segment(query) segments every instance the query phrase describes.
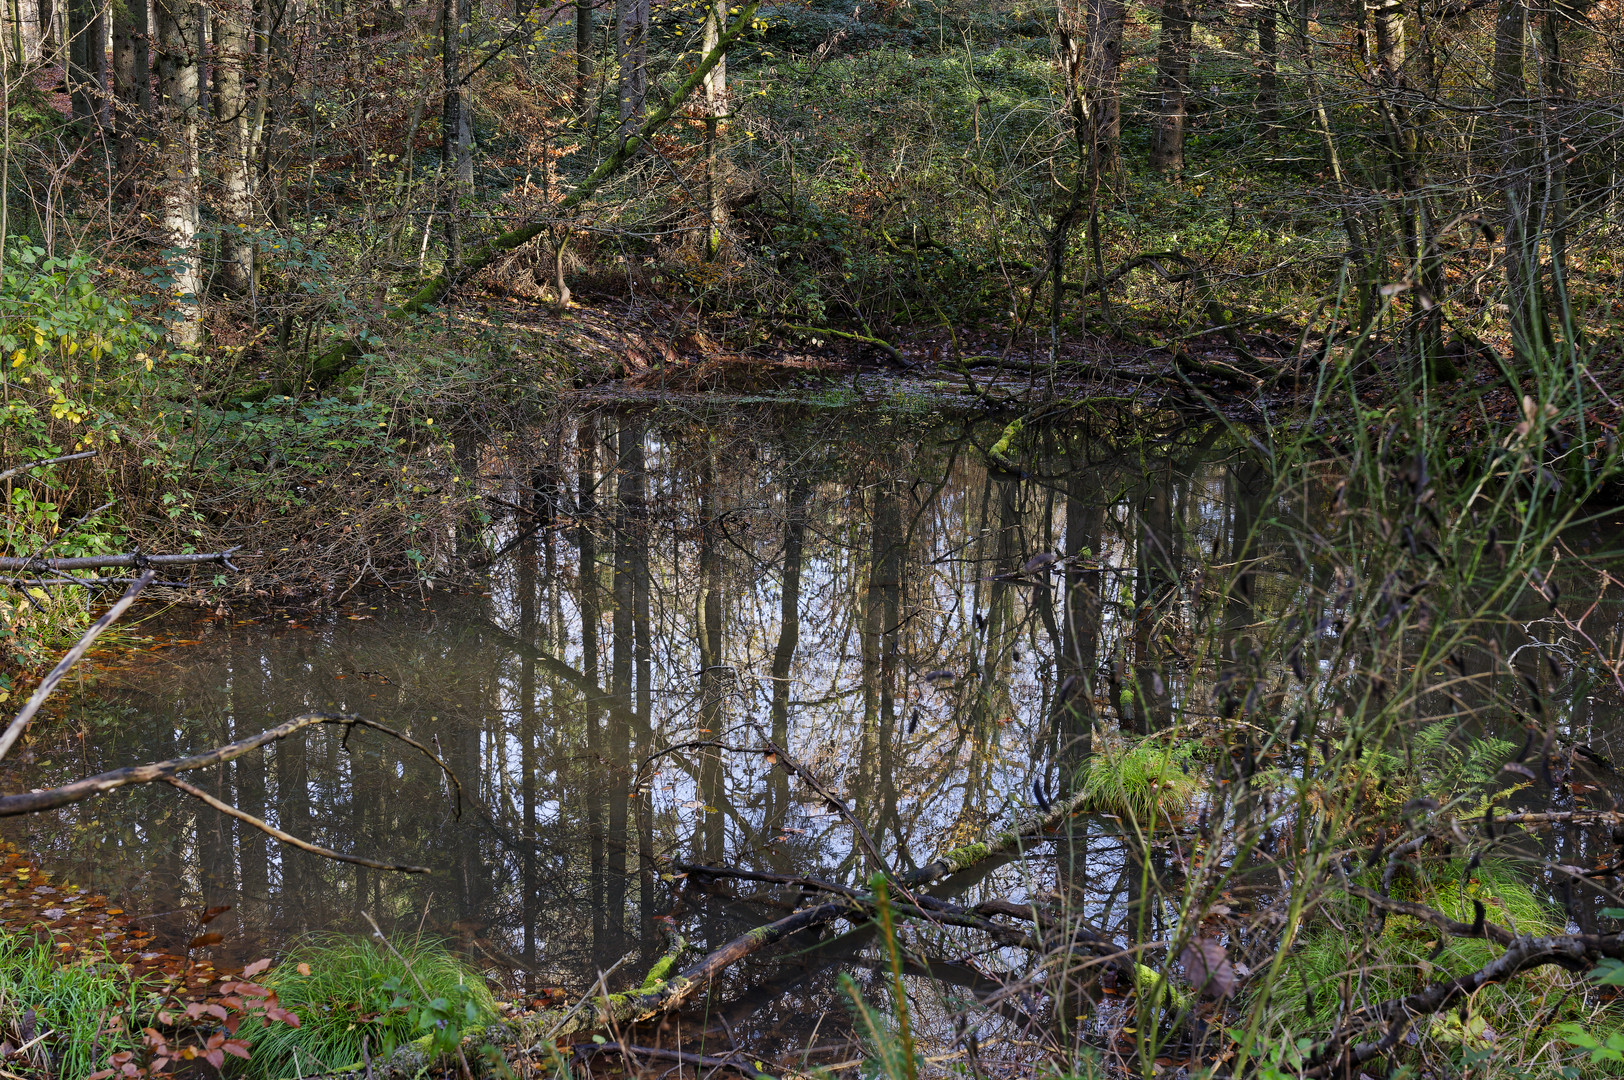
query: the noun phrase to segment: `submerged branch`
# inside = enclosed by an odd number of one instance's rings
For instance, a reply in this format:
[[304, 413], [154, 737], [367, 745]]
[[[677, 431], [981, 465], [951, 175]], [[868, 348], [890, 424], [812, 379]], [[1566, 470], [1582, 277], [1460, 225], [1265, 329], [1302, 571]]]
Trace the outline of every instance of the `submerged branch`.
[[54, 558], [28, 557], [0, 557], [0, 571], [25, 571], [37, 570], [54, 572], [111, 567], [129, 567], [138, 568], [219, 563], [233, 569], [230, 558], [242, 548], [237, 546], [220, 552], [189, 554], [169, 554], [145, 555], [139, 552], [90, 556]]

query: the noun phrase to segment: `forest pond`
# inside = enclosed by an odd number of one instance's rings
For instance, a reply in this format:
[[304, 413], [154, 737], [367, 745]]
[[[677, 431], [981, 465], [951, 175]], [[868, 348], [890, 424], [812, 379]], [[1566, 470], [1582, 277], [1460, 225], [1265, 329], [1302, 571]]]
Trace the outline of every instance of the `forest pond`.
[[[1223, 425], [1144, 415], [1042, 432], [1018, 469], [989, 463], [1000, 424], [926, 411], [860, 414], [745, 406], [723, 411], [601, 409], [541, 426], [524, 455], [487, 452], [479, 470], [502, 484], [480, 542], [499, 552], [484, 592], [426, 590], [419, 599], [351, 594], [333, 610], [232, 613], [150, 608], [132, 630], [153, 640], [104, 662], [18, 759], [24, 786], [41, 786], [239, 739], [307, 710], [356, 711], [437, 748], [468, 790], [461, 806], [425, 756], [374, 733], [319, 730], [200, 776], [210, 792], [303, 838], [342, 851], [433, 868], [426, 876], [387, 873], [301, 854], [157, 784], [8, 823], [6, 833], [61, 878], [107, 893], [177, 946], [192, 932], [197, 909], [229, 904], [218, 954], [237, 961], [271, 953], [299, 932], [365, 932], [365, 913], [398, 932], [439, 935], [508, 985], [584, 993], [604, 970], [612, 989], [636, 981], [665, 946], [670, 921], [695, 946], [713, 945], [790, 910], [796, 890], [741, 882], [704, 892], [676, 864], [711, 864], [854, 883], [869, 873], [848, 822], [762, 751], [770, 739], [839, 793], [893, 864], [906, 869], [1026, 812], [1059, 786], [1088, 743], [1055, 702], [1072, 674], [1091, 686], [1104, 729], [1126, 714], [1146, 729], [1213, 710], [1211, 681], [1191, 648], [1232, 653], [1251, 628], [1288, 612], [1299, 590], [1332, 586], [1264, 529], [1246, 557], [1259, 560], [1240, 588], [1203, 587], [1204, 568], [1232, 565], [1277, 500], [1254, 452]], [[731, 1035], [765, 1052], [802, 1048], [850, 1028], [833, 976], [874, 962], [850, 934], [740, 967], [714, 996]], [[1096, 926], [1120, 927], [1140, 893], [1143, 868], [1123, 859], [1115, 819], [1100, 815], [1077, 834], [1069, 861], [1050, 847], [943, 886], [944, 894], [1028, 897], [1072, 876]], [[986, 956], [933, 957], [934, 986], [976, 988]], [[1613, 706], [1606, 697], [1576, 704], [1574, 726]]]

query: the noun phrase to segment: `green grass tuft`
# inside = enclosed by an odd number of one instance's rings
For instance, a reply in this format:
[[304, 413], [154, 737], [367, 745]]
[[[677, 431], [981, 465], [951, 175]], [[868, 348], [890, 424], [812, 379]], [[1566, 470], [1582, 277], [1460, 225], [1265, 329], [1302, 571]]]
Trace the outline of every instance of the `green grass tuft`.
[[[0, 931], [0, 1034], [15, 1047], [45, 1032], [45, 1037], [7, 1064], [16, 1072], [82, 1077], [105, 1065], [109, 1054], [134, 1048], [128, 1016], [135, 989], [127, 972], [120, 965], [88, 959], [61, 966], [50, 942], [37, 942], [33, 937]], [[25, 1017], [30, 1009], [35, 1014], [31, 1022]]]
[[[374, 939], [319, 935], [297, 943], [263, 981], [300, 1020], [298, 1029], [285, 1024], [272, 1024], [251, 1032], [251, 1059], [246, 1065], [247, 1075], [259, 1077], [297, 1076], [342, 1068], [362, 1061], [362, 1038], [374, 1056], [426, 1034], [414, 1027], [407, 1009], [392, 1007], [398, 995], [413, 999], [444, 999], [460, 1008], [464, 1002], [472, 1003], [481, 1026], [496, 1019], [496, 1003], [482, 975], [434, 940], [395, 942], [399, 956]], [[300, 974], [299, 965], [308, 965], [309, 975]]]
[[1199, 791], [1198, 779], [1187, 771], [1193, 752], [1187, 747], [1173, 747], [1153, 738], [1099, 748], [1079, 778], [1084, 811], [1115, 814], [1147, 827], [1188, 813]]

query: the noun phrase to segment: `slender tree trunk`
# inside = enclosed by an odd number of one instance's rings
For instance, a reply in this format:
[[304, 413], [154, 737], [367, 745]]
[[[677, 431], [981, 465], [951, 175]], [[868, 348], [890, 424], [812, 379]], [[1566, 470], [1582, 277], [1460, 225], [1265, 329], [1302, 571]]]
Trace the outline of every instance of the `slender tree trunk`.
[[586, 127], [588, 99], [593, 75], [593, 46], [595, 11], [595, 0], [576, 0], [574, 9], [575, 51], [575, 109], [579, 123]]
[[133, 197], [136, 177], [140, 166], [140, 136], [150, 118], [151, 102], [148, 12], [145, 0], [123, 0], [115, 2], [113, 21], [113, 116], [115, 165], [120, 192], [125, 198]]
[[[727, 112], [727, 70], [725, 57], [713, 67], [704, 80], [706, 187], [707, 221], [705, 252], [707, 258], [714, 258], [720, 250], [726, 212], [723, 194], [725, 189], [724, 164], [721, 153], [725, 132], [725, 116]], [[726, 21], [726, 0], [713, 0], [706, 9], [703, 36], [703, 49], [706, 54], [715, 49]]]
[[253, 215], [250, 164], [252, 158], [249, 104], [245, 91], [245, 75], [254, 54], [250, 30], [253, 13], [246, 0], [223, 0], [216, 16], [216, 53], [213, 66], [215, 120], [219, 128], [218, 150], [221, 218], [220, 265], [224, 285], [239, 296], [251, 294], [254, 277]]
[[1525, 68], [1526, 0], [1500, 0], [1496, 21], [1492, 82], [1497, 115], [1497, 149], [1501, 172], [1500, 186], [1505, 204], [1504, 252], [1508, 311], [1514, 351], [1524, 357], [1535, 355], [1549, 345], [1540, 275], [1537, 231], [1530, 229], [1533, 217], [1528, 127], [1529, 123]]
[[1089, 111], [1094, 124], [1096, 164], [1101, 172], [1114, 168], [1120, 144], [1120, 83], [1121, 57], [1125, 12], [1124, 0], [1085, 0], [1084, 21], [1085, 26], [1084, 85], [1091, 100]]
[[1149, 162], [1153, 170], [1178, 173], [1183, 168], [1191, 36], [1191, 14], [1188, 0], [1163, 0], [1158, 47], [1158, 116]]
[[1556, 298], [1564, 296], [1567, 273], [1567, 249], [1569, 220], [1568, 171], [1570, 125], [1575, 123], [1573, 104], [1574, 87], [1570, 63], [1564, 54], [1560, 33], [1564, 21], [1583, 26], [1583, 19], [1566, 18], [1559, 0], [1543, 0], [1539, 15], [1539, 36], [1546, 107], [1542, 110], [1545, 169], [1545, 215], [1550, 223], [1551, 266]]
[[29, 52], [24, 43], [25, 18], [22, 0], [9, 0], [5, 8], [5, 16], [10, 22], [10, 31], [7, 37], [6, 48], [8, 61], [8, 72], [14, 68], [27, 67]]
[[45, 66], [51, 66], [61, 62], [61, 38], [57, 31], [59, 26], [58, 7], [65, 0], [37, 0], [38, 39], [40, 43], [39, 56], [40, 63]]
[[[810, 484], [806, 479], [797, 477], [792, 483], [786, 499], [779, 633], [771, 668], [772, 685], [771, 726], [773, 740], [781, 746], [789, 745], [789, 707], [792, 669], [799, 641], [801, 580], [803, 568], [807, 510], [810, 494]], [[768, 820], [774, 820], [787, 809], [789, 798], [788, 772], [775, 769], [769, 781], [768, 802]]]
[[155, 0], [159, 47], [158, 62], [158, 100], [162, 147], [162, 201], [161, 224], [171, 251], [171, 270], [175, 299], [169, 325], [170, 338], [182, 346], [197, 343], [201, 316], [202, 285], [200, 256], [197, 237], [200, 215], [198, 144], [199, 80], [198, 52], [200, 27], [194, 6], [186, 0]]
[[472, 188], [471, 134], [471, 117], [462, 73], [461, 53], [471, 12], [470, 0], [443, 0], [441, 17], [444, 93], [442, 115], [442, 178], [446, 186], [442, 210], [447, 268], [454, 272], [463, 262], [462, 201]]
[[1279, 135], [1278, 44], [1278, 11], [1273, 2], [1268, 0], [1256, 22], [1260, 58], [1257, 111], [1264, 138], [1272, 145], [1278, 142]]
[[67, 14], [68, 60], [66, 75], [74, 123], [87, 132], [98, 126], [106, 82], [105, 22], [99, 0], [68, 0]]
[[647, 37], [650, 18], [650, 0], [616, 0], [617, 55], [619, 66], [619, 138], [624, 139], [637, 129], [644, 117], [647, 88]]

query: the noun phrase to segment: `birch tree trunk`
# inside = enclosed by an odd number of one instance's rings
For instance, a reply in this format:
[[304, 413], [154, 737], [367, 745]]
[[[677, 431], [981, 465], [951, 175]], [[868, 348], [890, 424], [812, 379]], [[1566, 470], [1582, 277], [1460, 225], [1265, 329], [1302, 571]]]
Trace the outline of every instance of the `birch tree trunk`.
[[647, 87], [647, 35], [650, 19], [650, 0], [616, 0], [617, 55], [619, 66], [619, 137], [623, 140], [639, 127], [644, 116]]
[[216, 14], [215, 32], [216, 50], [213, 66], [215, 120], [219, 130], [218, 147], [221, 222], [220, 269], [225, 286], [240, 297], [253, 291], [254, 272], [253, 215], [250, 164], [252, 158], [249, 105], [245, 91], [245, 75], [254, 53], [250, 30], [253, 13], [245, 0], [223, 0]]
[[1191, 35], [1191, 14], [1188, 0], [1163, 0], [1158, 47], [1158, 117], [1149, 162], [1151, 168], [1158, 171], [1177, 172], [1182, 170], [1185, 134]]
[[174, 342], [185, 347], [197, 343], [201, 318], [202, 280], [197, 234], [200, 216], [198, 137], [200, 24], [194, 6], [187, 0], [155, 0], [158, 41], [157, 87], [162, 163], [162, 197], [161, 226], [171, 250], [171, 270], [175, 295], [168, 333]]
[[[706, 258], [713, 258], [719, 253], [726, 212], [723, 194], [725, 186], [724, 165], [721, 154], [721, 144], [725, 136], [724, 116], [727, 112], [727, 64], [724, 56], [706, 77], [704, 83], [707, 224], [705, 244]], [[726, 19], [726, 0], [714, 0], [706, 9], [703, 37], [703, 50], [707, 54], [716, 48]]]

